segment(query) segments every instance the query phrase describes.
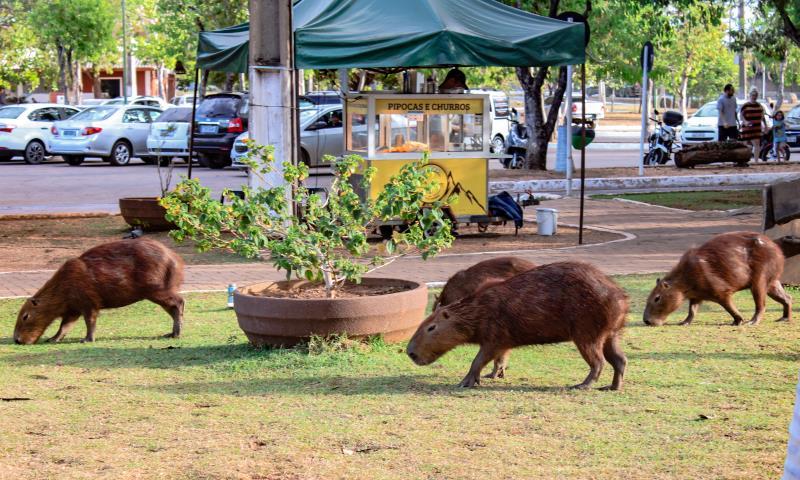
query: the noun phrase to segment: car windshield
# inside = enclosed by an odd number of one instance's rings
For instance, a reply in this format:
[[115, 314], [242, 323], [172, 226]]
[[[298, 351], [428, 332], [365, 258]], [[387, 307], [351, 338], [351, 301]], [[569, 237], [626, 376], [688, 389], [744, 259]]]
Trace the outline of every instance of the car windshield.
[[99, 107], [92, 107], [85, 110], [77, 114], [70, 118], [70, 120], [99, 121], [104, 120], [110, 117], [118, 109], [114, 107], [110, 107], [103, 106]]
[[304, 109], [300, 110], [300, 117], [299, 121], [301, 125], [302, 124], [310, 120], [319, 110], [320, 109], [314, 108], [307, 108], [309, 109]]
[[159, 122], [185, 122], [187, 123], [191, 121], [191, 108], [169, 108], [160, 115], [157, 120]]
[[790, 110], [789, 113], [785, 116], [793, 118], [800, 119], [800, 106], [797, 106]]
[[210, 97], [203, 100], [197, 109], [197, 115], [203, 117], [236, 117], [241, 101], [239, 97], [221, 96], [219, 97]]
[[22, 107], [4, 107], [0, 109], [0, 119], [14, 119], [18, 117], [25, 109]]
[[707, 104], [700, 108], [694, 115], [696, 117], [718, 117], [718, 110], [716, 104], [712, 103], [713, 104]]

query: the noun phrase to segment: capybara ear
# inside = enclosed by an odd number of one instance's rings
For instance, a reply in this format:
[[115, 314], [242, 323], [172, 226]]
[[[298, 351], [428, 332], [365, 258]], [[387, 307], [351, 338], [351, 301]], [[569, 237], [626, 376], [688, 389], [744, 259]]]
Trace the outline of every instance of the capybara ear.
[[666, 289], [670, 288], [670, 284], [665, 280], [661, 282], [661, 286], [665, 289]]
[[661, 285], [661, 280], [662, 279], [658, 278], [656, 280], [656, 285], [659, 286]]
[[38, 306], [38, 301], [35, 297], [31, 297], [31, 299], [30, 299], [33, 306]]

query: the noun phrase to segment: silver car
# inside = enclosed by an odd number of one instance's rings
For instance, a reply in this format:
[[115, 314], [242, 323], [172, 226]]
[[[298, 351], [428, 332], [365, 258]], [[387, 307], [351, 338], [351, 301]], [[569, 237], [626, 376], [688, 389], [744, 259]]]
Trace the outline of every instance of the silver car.
[[98, 157], [116, 166], [128, 165], [133, 157], [139, 157], [150, 163], [156, 161], [148, 154], [147, 141], [151, 123], [157, 119], [161, 113], [160, 109], [152, 107], [127, 105], [123, 106], [103, 105], [89, 108], [77, 114], [66, 121], [55, 122], [51, 130], [52, 135], [48, 151], [54, 154], [61, 155], [69, 165], [80, 165], [86, 157]]
[[[331, 155], [337, 158], [343, 154], [344, 141], [343, 136], [343, 109], [341, 104], [307, 108], [300, 110], [300, 128], [302, 132], [300, 144], [300, 160], [307, 165], [315, 167], [324, 165], [321, 158], [325, 155]], [[231, 151], [232, 164], [234, 168], [246, 168], [239, 160], [247, 153], [247, 146], [243, 141], [250, 137], [246, 131], [237, 137]]]

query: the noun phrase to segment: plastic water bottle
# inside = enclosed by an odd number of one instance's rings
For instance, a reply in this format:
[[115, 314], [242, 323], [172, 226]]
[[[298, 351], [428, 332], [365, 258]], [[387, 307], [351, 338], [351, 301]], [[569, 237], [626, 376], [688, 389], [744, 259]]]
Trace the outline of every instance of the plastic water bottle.
[[227, 290], [228, 295], [227, 306], [229, 308], [234, 308], [234, 293], [236, 289], [236, 284], [232, 283], [228, 285]]

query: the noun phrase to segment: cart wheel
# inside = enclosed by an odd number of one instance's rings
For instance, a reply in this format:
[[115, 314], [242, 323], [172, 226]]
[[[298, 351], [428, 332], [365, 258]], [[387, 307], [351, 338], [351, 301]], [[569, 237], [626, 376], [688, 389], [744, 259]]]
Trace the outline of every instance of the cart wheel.
[[489, 227], [489, 223], [478, 223], [477, 225], [479, 233], [485, 233], [487, 232]]
[[392, 225], [380, 225], [378, 229], [381, 236], [383, 240], [387, 240], [391, 239], [393, 235], [394, 229]]

